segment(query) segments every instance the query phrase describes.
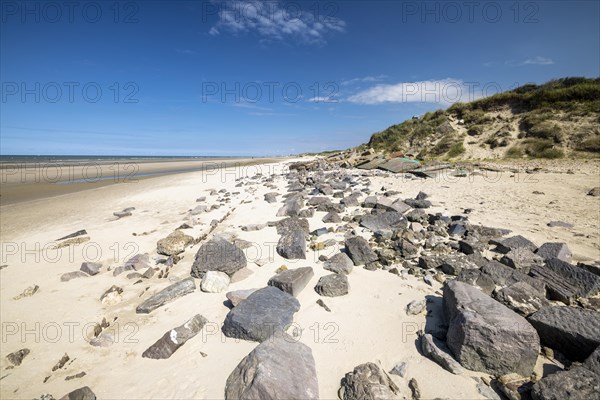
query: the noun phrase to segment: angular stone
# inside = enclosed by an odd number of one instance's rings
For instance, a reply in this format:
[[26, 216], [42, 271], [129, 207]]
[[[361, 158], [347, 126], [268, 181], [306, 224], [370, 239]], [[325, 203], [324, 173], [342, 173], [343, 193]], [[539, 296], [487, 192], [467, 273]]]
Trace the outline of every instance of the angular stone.
[[196, 255], [191, 271], [191, 276], [200, 278], [208, 271], [218, 271], [223, 272], [230, 276], [247, 265], [247, 261], [244, 253], [239, 247], [220, 237], [215, 237], [202, 245]]
[[315, 400], [319, 399], [318, 383], [315, 364], [311, 349], [307, 346], [287, 336], [281, 335], [265, 341], [260, 344], [241, 361], [228, 378], [225, 387], [225, 400], [252, 399], [270, 400], [289, 399]]
[[287, 259], [306, 259], [306, 240], [304, 232], [300, 229], [296, 229], [285, 233], [286, 234], [281, 235], [276, 247], [276, 250], [278, 254]]
[[7, 360], [12, 364], [15, 366], [19, 366], [27, 355], [30, 354], [30, 350], [27, 348], [25, 348], [11, 353], [6, 356]]
[[229, 285], [230, 281], [230, 277], [226, 274], [222, 272], [218, 271], [207, 271], [204, 276], [202, 280], [200, 288], [203, 292], [214, 293], [219, 293], [225, 291]]
[[490, 240], [490, 244], [497, 245], [495, 251], [505, 254], [511, 250], [522, 249], [527, 249], [534, 253], [537, 249], [537, 246], [532, 242], [524, 237], [520, 235], [516, 235], [508, 238], [498, 239], [494, 239]]
[[545, 267], [561, 276], [564, 280], [566, 282], [578, 288], [579, 289], [576, 294], [583, 297], [590, 297], [600, 293], [600, 276], [595, 275], [584, 269], [579, 268], [561, 260], [554, 258], [546, 261]]
[[377, 204], [377, 200], [378, 200], [376, 196], [370, 196], [366, 197], [362, 205], [362, 207], [367, 208], [374, 208]]
[[371, 248], [367, 240], [359, 236], [355, 236], [348, 238], [345, 242], [345, 246], [346, 252], [352, 260], [355, 266], [364, 265], [378, 260], [378, 256]]
[[289, 216], [298, 216], [298, 214], [302, 208], [304, 203], [302, 197], [296, 195], [287, 199], [282, 207], [278, 210], [277, 215], [278, 217]]
[[143, 352], [142, 357], [154, 359], [168, 359], [173, 353], [190, 339], [197, 335], [208, 321], [203, 316], [198, 314], [179, 327], [174, 328], [168, 331], [156, 342]]
[[348, 294], [349, 290], [349, 284], [347, 276], [344, 274], [338, 274], [334, 273], [334, 274], [327, 275], [320, 278], [317, 284], [314, 289], [319, 295], [329, 297], [333, 297], [342, 296]]
[[448, 323], [447, 344], [462, 366], [472, 370], [486, 372], [492, 374], [501, 375], [511, 372], [516, 372], [522, 375], [528, 375], [532, 373], [538, 356], [540, 340], [536, 331], [527, 320], [472, 286], [462, 282], [450, 281], [444, 287], [443, 305]]
[[420, 344], [422, 353], [448, 371], [454, 374], [461, 374], [465, 372], [464, 368], [452, 357], [446, 345], [442, 342], [436, 339], [430, 334], [420, 334]]
[[91, 276], [97, 275], [102, 267], [102, 263], [90, 262], [85, 262], [81, 264], [80, 271], [82, 271], [86, 273]]
[[281, 272], [270, 278], [267, 285], [275, 287], [295, 297], [302, 291], [314, 275], [313, 267], [300, 267], [302, 268], [291, 269]]
[[479, 270], [474, 270], [464, 270], [457, 276], [456, 280], [469, 284], [478, 288], [483, 292], [488, 295], [492, 294], [496, 287], [495, 283], [489, 275], [483, 273]]
[[250, 295], [259, 289], [253, 288], [251, 289], [245, 289], [228, 292], [226, 294], [227, 299], [229, 300], [234, 307], [236, 306], [243, 301]]
[[274, 287], [268, 286], [254, 292], [230, 311], [227, 315], [222, 328], [223, 333], [228, 337], [260, 342], [264, 341], [274, 334], [282, 333], [285, 328], [293, 321], [293, 314], [300, 309], [300, 303], [293, 297], [287, 293]]
[[161, 239], [157, 242], [157, 252], [160, 254], [166, 255], [168, 256], [180, 254], [184, 251], [186, 247], [194, 242], [194, 238], [191, 236], [184, 233], [180, 230], [176, 230], [165, 238]]
[[600, 375], [600, 346], [598, 346], [594, 352], [586, 359], [583, 365], [586, 368]]
[[586, 368], [581, 367], [577, 367], [567, 371], [562, 371], [549, 375], [533, 385], [531, 393], [533, 400], [600, 400], [600, 380], [598, 375]]
[[341, 223], [342, 221], [341, 217], [335, 212], [329, 212], [322, 218], [322, 222], [327, 223]]
[[338, 274], [344, 274], [348, 275], [352, 272], [354, 265], [351, 259], [344, 253], [338, 253], [328, 259], [324, 264], [324, 269], [334, 272]]
[[542, 280], [532, 277], [493, 260], [482, 267], [482, 273], [490, 277], [497, 286], [507, 286], [519, 282], [524, 282], [535, 288], [538, 292], [544, 293], [546, 289], [546, 285]]
[[78, 270], [79, 271], [74, 271], [63, 274], [61, 276], [60, 280], [63, 282], [67, 282], [73, 279], [80, 278], [88, 277], [90, 276], [86, 273], [82, 271]]
[[459, 254], [449, 254], [451, 255], [441, 256], [440, 257], [442, 261], [440, 267], [445, 274], [452, 275], [458, 275], [462, 270], [471, 269], [480, 269], [477, 265], [469, 260], [465, 255]]
[[543, 282], [546, 289], [547, 297], [552, 300], [561, 301], [568, 305], [574, 303], [578, 297], [579, 288], [566, 280], [559, 274], [547, 268], [538, 266], [533, 266], [530, 270], [530, 275], [535, 279], [541, 282]]
[[96, 400], [96, 397], [92, 390], [87, 386], [83, 387], [75, 390], [63, 396], [60, 400]]
[[529, 322], [534, 326], [538, 333], [542, 343], [550, 348], [558, 350], [571, 360], [580, 361], [584, 361], [596, 348], [600, 343], [600, 313], [592, 310], [588, 310], [574, 307], [561, 306], [543, 308], [528, 317]]
[[526, 317], [531, 314], [539, 310], [540, 308], [549, 306], [550, 304], [543, 294], [525, 282], [517, 282], [496, 292], [495, 299], [521, 315]]
[[264, 200], [268, 203], [275, 203], [277, 200], [277, 196], [279, 196], [279, 193], [275, 192], [269, 192], [271, 193], [266, 193], [264, 196]]
[[501, 258], [500, 262], [512, 268], [521, 270], [526, 273], [528, 273], [531, 267], [534, 266], [543, 264], [543, 259], [534, 253], [530, 250], [525, 248], [515, 248], [517, 249], [512, 249]]
[[408, 205], [413, 208], [423, 209], [431, 207], [432, 203], [428, 200], [411, 199], [407, 199], [403, 201]]
[[386, 197], [381, 197], [377, 199], [376, 208], [384, 210], [384, 211], [397, 212], [402, 214], [411, 209], [411, 207], [404, 202], [400, 200], [394, 201]]
[[142, 313], [147, 314], [164, 305], [177, 299], [178, 298], [193, 292], [196, 288], [194, 280], [192, 277], [188, 278], [172, 284], [163, 289], [146, 300], [136, 308], [136, 313], [140, 314]]
[[537, 250], [536, 254], [546, 261], [553, 258], [557, 258], [565, 262], [570, 262], [572, 254], [568, 247], [565, 243], [554, 242], [550, 243], [545, 243]]
[[373, 214], [363, 216], [360, 221], [360, 225], [374, 232], [381, 230], [404, 229], [408, 227], [408, 220], [400, 213], [392, 211]]
[[374, 363], [369, 362], [355, 367], [353, 371], [346, 374], [342, 381], [340, 390], [338, 394], [341, 400], [393, 400], [400, 399], [398, 386], [390, 379], [387, 373]]

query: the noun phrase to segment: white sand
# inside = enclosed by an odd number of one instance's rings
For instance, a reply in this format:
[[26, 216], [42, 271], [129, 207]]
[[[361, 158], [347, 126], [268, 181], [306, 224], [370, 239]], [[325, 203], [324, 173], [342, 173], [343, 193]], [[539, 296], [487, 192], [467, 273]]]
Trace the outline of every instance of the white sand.
[[[49, 392], [57, 398], [81, 386], [89, 385], [98, 397], [116, 399], [180, 398], [222, 399], [226, 380], [239, 361], [258, 344], [224, 337], [218, 330], [228, 311], [225, 294], [207, 294], [198, 290], [146, 315], [135, 314], [135, 306], [176, 279], [188, 277], [198, 245], [188, 248], [168, 279], [153, 278], [136, 285], [123, 274], [115, 278], [106, 266], [117, 266], [138, 251], [156, 257], [156, 242], [182, 224], [200, 196], [207, 196], [206, 204], [214, 204], [216, 197], [208, 196], [208, 188], [242, 192], [222, 208], [197, 216], [203, 223], [185, 232], [197, 237], [208, 230], [211, 220], [221, 218], [231, 209], [236, 209], [214, 233], [231, 232], [256, 244], [247, 251], [252, 276], [230, 285], [229, 290], [262, 287], [282, 264], [292, 268], [312, 265], [316, 274], [298, 297], [302, 307], [293, 320], [302, 330], [300, 340], [313, 349], [322, 399], [336, 399], [341, 377], [359, 364], [377, 360], [388, 371], [398, 362], [408, 362], [407, 377], [392, 377], [408, 397], [407, 381], [414, 376], [419, 383], [423, 398], [481, 399], [472, 377], [453, 375], [419, 354], [415, 346], [416, 330], [425, 325], [426, 316], [406, 316], [404, 310], [409, 301], [434, 294], [440, 287], [431, 288], [415, 278], [403, 279], [382, 270], [373, 272], [356, 267], [349, 277], [350, 295], [323, 299], [333, 312], [329, 313], [315, 303], [319, 296], [312, 290], [319, 277], [328, 274], [318, 260], [318, 254], [309, 250], [305, 261], [287, 261], [274, 252], [278, 237], [275, 228], [243, 233], [238, 226], [277, 220], [276, 213], [281, 203], [267, 204], [262, 195], [272, 190], [261, 185], [236, 187], [236, 178], [253, 175], [260, 169], [264, 175], [283, 172], [283, 163], [240, 168], [215, 174], [198, 172], [152, 178], [135, 183], [118, 184], [48, 199], [1, 207], [2, 264], [9, 265], [0, 272], [2, 336], [0, 397], [30, 399]], [[373, 179], [373, 189], [384, 187], [401, 191], [401, 197], [413, 197], [420, 189], [430, 194], [436, 210], [452, 213], [473, 207], [472, 222], [511, 229], [533, 240], [538, 246], [545, 241], [567, 241], [576, 259], [599, 258], [599, 198], [584, 195], [591, 187], [598, 186], [597, 163], [573, 174], [536, 174], [537, 183], [517, 183], [505, 172], [498, 182], [464, 178], [451, 181], [404, 181], [398, 176]], [[143, 359], [140, 354], [166, 332], [197, 314], [203, 315], [211, 322], [199, 335], [189, 341], [168, 360]], [[119, 318], [110, 329], [119, 332], [117, 343], [107, 348], [91, 347], [82, 329], [103, 319]], [[92, 242], [59, 251], [37, 251], [56, 239], [80, 229], [87, 229]], [[95, 261], [96, 248], [102, 249], [98, 259], [105, 265], [100, 275], [61, 282], [61, 274], [78, 269], [82, 261]], [[114, 283], [124, 289], [122, 303], [103, 307], [98, 297]], [[25, 347], [32, 350], [20, 366], [8, 370], [7, 354]], [[41, 287], [34, 296], [18, 300], [12, 298], [34, 283]], [[111, 213], [132, 206], [136, 208], [131, 217], [115, 220]], [[574, 223], [575, 229], [545, 227], [550, 219]], [[50, 371], [65, 352], [74, 360], [58, 371]], [[320, 220], [325, 213], [319, 212], [310, 220], [310, 230], [325, 226]], [[261, 268], [251, 261], [269, 256], [272, 260]], [[64, 377], [85, 371], [87, 376], [65, 382]], [[287, 181], [279, 176], [275, 182], [283, 195]], [[343, 234], [330, 234], [318, 238], [343, 240]], [[252, 186], [258, 189], [253, 195], [244, 190]], [[69, 323], [74, 323], [72, 339], [69, 335]], [[328, 248], [323, 254], [333, 255], [335, 249]], [[534, 190], [543, 191], [545, 195], [531, 195]]]

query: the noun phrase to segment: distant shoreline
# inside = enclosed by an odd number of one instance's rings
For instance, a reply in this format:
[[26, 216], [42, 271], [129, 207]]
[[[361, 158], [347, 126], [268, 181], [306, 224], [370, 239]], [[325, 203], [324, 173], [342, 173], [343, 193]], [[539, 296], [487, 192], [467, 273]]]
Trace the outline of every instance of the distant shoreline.
[[195, 172], [206, 172], [230, 168], [235, 169], [254, 165], [271, 163], [287, 159], [287, 157], [275, 158], [228, 158], [222, 157], [195, 159], [180, 159], [176, 158], [139, 160], [128, 157], [106, 160], [88, 159], [79, 163], [59, 161], [32, 161], [19, 163], [15, 165], [5, 164], [0, 168], [0, 206], [4, 207], [8, 205], [43, 199], [120, 183], [129, 183], [161, 176]]

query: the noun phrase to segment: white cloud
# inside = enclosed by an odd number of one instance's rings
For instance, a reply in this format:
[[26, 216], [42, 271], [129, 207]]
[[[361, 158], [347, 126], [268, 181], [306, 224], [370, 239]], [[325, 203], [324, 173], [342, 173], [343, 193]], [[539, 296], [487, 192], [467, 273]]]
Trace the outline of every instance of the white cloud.
[[359, 78], [355, 78], [347, 80], [341, 82], [341, 85], [346, 86], [360, 83], [364, 83], [377, 82], [382, 80], [386, 78], [386, 76], [384, 75], [379, 75], [377, 76], [368, 76]]
[[319, 16], [315, 19], [315, 13], [302, 3], [298, 3], [295, 7], [284, 7], [278, 2], [265, 2], [243, 0], [239, 1], [228, 1], [216, 3], [219, 8], [217, 23], [209, 29], [209, 34], [215, 36], [228, 32], [234, 34], [256, 33], [261, 36], [264, 41], [294, 39], [304, 43], [313, 44], [322, 44], [326, 42], [325, 38], [327, 34], [345, 32], [346, 22], [336, 17], [326, 16]]
[[332, 96], [325, 97], [321, 97], [317, 96], [319, 97], [314, 97], [308, 100], [309, 102], [320, 103], [337, 103], [340, 101], [339, 100]]
[[524, 65], [550, 65], [555, 63], [552, 59], [539, 56], [536, 56], [538, 57], [528, 59], [523, 62]]
[[408, 103], [410, 102], [425, 103], [438, 103], [442, 105], [449, 105], [459, 101], [464, 102], [471, 101], [477, 98], [477, 86], [473, 83], [466, 83], [461, 80], [447, 78], [442, 80], [436, 80], [412, 82], [403, 82], [395, 84], [381, 84], [373, 86], [348, 97], [347, 101], [358, 104]]

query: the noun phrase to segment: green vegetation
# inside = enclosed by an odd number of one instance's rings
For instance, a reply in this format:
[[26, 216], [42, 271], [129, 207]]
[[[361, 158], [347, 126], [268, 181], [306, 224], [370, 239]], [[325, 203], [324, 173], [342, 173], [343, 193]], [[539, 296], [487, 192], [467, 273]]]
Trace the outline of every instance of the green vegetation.
[[600, 131], [597, 127], [600, 123], [600, 78], [591, 79], [574, 77], [554, 80], [541, 85], [527, 84], [511, 91], [501, 93], [468, 103], [456, 103], [447, 109], [429, 112], [418, 118], [413, 118], [374, 134], [367, 145], [383, 152], [409, 152], [423, 158], [456, 158], [466, 153], [463, 141], [465, 134], [469, 136], [468, 144], [493, 149], [504, 147], [508, 148], [504, 153], [506, 157], [558, 158], [564, 157], [567, 151], [600, 153]]

